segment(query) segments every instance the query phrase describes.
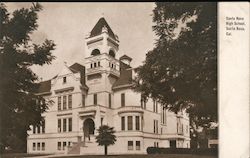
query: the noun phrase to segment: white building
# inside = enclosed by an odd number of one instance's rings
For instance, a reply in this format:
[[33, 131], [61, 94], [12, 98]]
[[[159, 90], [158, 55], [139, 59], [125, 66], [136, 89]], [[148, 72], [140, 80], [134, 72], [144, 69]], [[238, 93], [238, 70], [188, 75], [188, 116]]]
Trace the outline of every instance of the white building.
[[45, 121], [41, 127], [33, 127], [28, 131], [27, 148], [28, 153], [58, 153], [79, 154], [103, 154], [104, 150], [102, 146], [98, 146], [95, 140], [99, 126], [106, 124], [115, 128], [117, 139], [115, 145], [109, 146], [108, 150], [109, 154], [141, 154], [146, 153], [146, 148], [152, 146], [167, 147], [190, 148], [189, 124], [189, 120], [188, 116], [184, 111], [177, 114], [167, 111], [158, 103], [150, 99], [146, 102], [143, 101], [140, 94], [135, 92], [131, 88], [132, 84], [132, 80], [135, 74], [134, 69], [130, 67], [131, 58], [125, 55], [119, 57], [119, 41], [104, 18], [100, 18], [88, 37], [86, 37], [86, 50], [87, 56], [83, 65], [76, 63], [70, 66], [65, 65], [59, 74], [50, 80], [41, 82], [38, 95], [41, 95], [48, 100], [54, 101], [49, 107], [48, 111], [43, 114]]

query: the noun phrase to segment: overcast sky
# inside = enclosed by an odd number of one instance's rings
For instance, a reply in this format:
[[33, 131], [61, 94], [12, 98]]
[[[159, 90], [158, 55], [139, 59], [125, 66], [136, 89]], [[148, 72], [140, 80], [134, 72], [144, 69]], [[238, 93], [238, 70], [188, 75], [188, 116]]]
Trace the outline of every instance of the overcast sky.
[[[133, 58], [131, 65], [134, 67], [141, 65], [145, 58], [146, 53], [153, 48], [155, 41], [155, 35], [152, 29], [153, 24], [152, 19], [152, 11], [155, 7], [155, 3], [110, 3], [75, 3], [41, 3], [44, 9], [39, 14], [38, 24], [39, 24], [38, 30], [33, 33], [32, 38], [34, 43], [42, 43], [46, 38], [54, 41], [56, 45], [56, 48], [53, 52], [56, 58], [51, 65], [39, 67], [41, 66], [32, 67], [35, 73], [44, 80], [50, 79], [59, 73], [65, 61], [69, 66], [74, 63], [77, 62], [84, 65], [85, 52], [84, 47], [85, 37], [91, 30], [103, 14], [114, 33], [118, 35], [120, 42], [120, 49], [119, 51], [120, 55], [125, 54]], [[24, 7], [30, 7], [32, 3], [7, 3], [7, 9], [10, 11]]]

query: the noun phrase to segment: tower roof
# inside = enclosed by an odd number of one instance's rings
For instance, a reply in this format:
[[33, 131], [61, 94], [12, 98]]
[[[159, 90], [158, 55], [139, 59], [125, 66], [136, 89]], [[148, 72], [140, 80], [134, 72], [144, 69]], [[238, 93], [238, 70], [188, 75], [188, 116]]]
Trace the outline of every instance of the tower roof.
[[102, 29], [105, 25], [108, 31], [108, 35], [113, 38], [116, 39], [115, 36], [115, 35], [110, 27], [104, 17], [103, 17], [101, 18], [100, 18], [94, 27], [91, 31], [90, 33], [90, 37], [93, 37], [101, 34], [102, 33]]

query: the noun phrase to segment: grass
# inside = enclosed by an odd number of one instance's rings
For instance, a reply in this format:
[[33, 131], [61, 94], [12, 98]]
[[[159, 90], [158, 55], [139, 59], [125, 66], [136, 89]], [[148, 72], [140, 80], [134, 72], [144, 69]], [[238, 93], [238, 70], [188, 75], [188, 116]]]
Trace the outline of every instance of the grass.
[[34, 154], [20, 153], [5, 153], [7, 154], [2, 154], [1, 153], [0, 158], [18, 158], [29, 157], [40, 156], [44, 156], [49, 154]]
[[[182, 154], [155, 154], [151, 155], [111, 155], [107, 156], [101, 155], [94, 155], [70, 156], [71, 155], [59, 156], [51, 155], [51, 157], [49, 158], [216, 158], [219, 156], [208, 156], [200, 155]], [[20, 153], [16, 153], [14, 154], [6, 154], [0, 155], [1, 158], [19, 158], [30, 157], [41, 156], [45, 156], [45, 153], [44, 155], [40, 154], [32, 154]]]
[[155, 154], [153, 155], [112, 155], [108, 156], [98, 155], [99, 156], [95, 155], [91, 155], [77, 156], [69, 156], [57, 157], [53, 157], [53, 156], [50, 158], [68, 158], [66, 157], [73, 158], [217, 158], [217, 156], [209, 156], [199, 155], [183, 154]]

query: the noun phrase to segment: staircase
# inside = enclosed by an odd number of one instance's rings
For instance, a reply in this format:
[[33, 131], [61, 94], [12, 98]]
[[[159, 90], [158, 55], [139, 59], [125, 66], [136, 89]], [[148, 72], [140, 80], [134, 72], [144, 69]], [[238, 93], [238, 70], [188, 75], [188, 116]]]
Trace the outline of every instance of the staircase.
[[68, 151], [67, 154], [80, 154], [80, 149], [83, 145], [84, 146], [85, 143], [81, 141], [77, 142], [73, 142], [73, 145], [68, 147]]

